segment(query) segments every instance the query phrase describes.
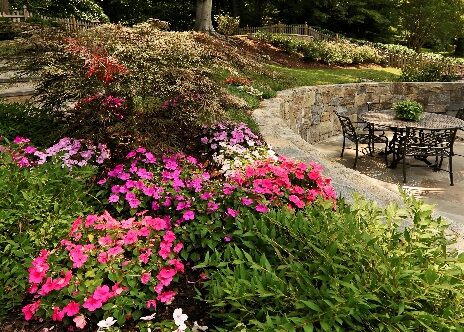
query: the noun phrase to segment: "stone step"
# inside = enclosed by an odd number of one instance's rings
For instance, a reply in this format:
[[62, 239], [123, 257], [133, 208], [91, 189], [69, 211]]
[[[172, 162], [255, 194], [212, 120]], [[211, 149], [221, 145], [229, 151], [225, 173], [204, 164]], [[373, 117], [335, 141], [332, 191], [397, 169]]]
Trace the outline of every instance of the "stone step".
[[21, 82], [25, 82], [32, 81], [30, 77], [23, 75], [25, 74], [18, 70], [8, 70], [10, 71], [0, 72], [0, 83], [8, 83]]
[[27, 96], [31, 96], [36, 92], [34, 84], [28, 82], [26, 83], [18, 83], [5, 86], [2, 88], [0, 85], [0, 98], [17, 97]]

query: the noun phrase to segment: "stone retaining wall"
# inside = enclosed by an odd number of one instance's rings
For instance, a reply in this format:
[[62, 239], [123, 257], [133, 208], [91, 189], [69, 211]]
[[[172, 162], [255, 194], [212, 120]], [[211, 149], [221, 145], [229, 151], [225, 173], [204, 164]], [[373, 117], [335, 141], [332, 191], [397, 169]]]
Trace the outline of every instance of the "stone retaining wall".
[[333, 111], [345, 112], [354, 122], [360, 113], [367, 111], [367, 102], [372, 102], [373, 109], [390, 109], [394, 103], [406, 99], [419, 101], [424, 107], [425, 111], [440, 113], [450, 112], [464, 108], [464, 82], [438, 83], [367, 83], [313, 86], [303, 87], [287, 90], [278, 93], [276, 98], [269, 100], [272, 107], [279, 106], [281, 118], [285, 120], [290, 127], [309, 143], [319, 142], [339, 133], [340, 125]]

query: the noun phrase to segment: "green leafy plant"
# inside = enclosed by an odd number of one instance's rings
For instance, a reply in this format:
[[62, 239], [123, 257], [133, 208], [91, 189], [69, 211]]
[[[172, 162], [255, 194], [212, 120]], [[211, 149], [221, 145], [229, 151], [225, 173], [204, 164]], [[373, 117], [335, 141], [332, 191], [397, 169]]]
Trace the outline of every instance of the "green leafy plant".
[[261, 33], [254, 34], [258, 40], [269, 43], [290, 53], [302, 53], [306, 61], [315, 61], [330, 64], [336, 64], [343, 65], [367, 63], [382, 64], [384, 60], [379, 51], [374, 47], [367, 45], [358, 45], [345, 40], [338, 41], [310, 40], [301, 40], [278, 34]]
[[217, 31], [222, 34], [228, 36], [235, 34], [238, 30], [240, 23], [240, 17], [233, 17], [229, 15], [225, 14], [221, 14], [219, 15], [215, 15], [214, 17], [217, 24]]
[[436, 61], [423, 61], [413, 62], [409, 64], [402, 68], [402, 72], [400, 77], [400, 81], [407, 82], [448, 82], [456, 80], [456, 75], [452, 70], [451, 61], [445, 59], [442, 57]]
[[50, 248], [57, 244], [61, 237], [68, 232], [70, 223], [74, 220], [76, 215], [90, 211], [98, 208], [100, 204], [95, 196], [96, 192], [90, 182], [97, 173], [94, 167], [88, 166], [71, 171], [60, 163], [48, 162], [40, 166], [32, 168], [19, 168], [9, 154], [0, 152], [0, 281], [3, 286], [0, 290], [0, 317], [7, 315], [12, 308], [21, 303], [25, 296], [27, 287], [26, 270], [31, 259], [43, 247]]
[[394, 110], [398, 119], [410, 120], [417, 121], [419, 120], [423, 112], [423, 106], [419, 103], [415, 101], [409, 100], [404, 100], [406, 101], [401, 101], [395, 104], [394, 106]]
[[[340, 200], [335, 210], [329, 202], [321, 202], [296, 213], [283, 208], [264, 215], [243, 214], [236, 219], [237, 230], [231, 235], [233, 239], [222, 252], [212, 250], [200, 267], [210, 267], [204, 291], [217, 319], [219, 331], [371, 331], [453, 331], [464, 323], [463, 293], [464, 287], [463, 255], [459, 256], [448, 247], [449, 241], [445, 235], [447, 224], [443, 220], [432, 218], [432, 207], [412, 198], [405, 198], [405, 209], [392, 205], [384, 209], [360, 198], [350, 207]], [[402, 228], [407, 220], [413, 222], [410, 226]]]

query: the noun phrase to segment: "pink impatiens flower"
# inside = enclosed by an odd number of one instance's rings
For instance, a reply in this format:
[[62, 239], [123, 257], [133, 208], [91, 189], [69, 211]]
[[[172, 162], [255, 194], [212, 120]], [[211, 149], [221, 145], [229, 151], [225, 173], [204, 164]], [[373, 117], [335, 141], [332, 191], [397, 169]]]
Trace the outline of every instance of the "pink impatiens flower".
[[70, 301], [63, 309], [62, 312], [65, 313], [68, 317], [72, 317], [78, 314], [79, 310], [79, 305], [78, 303], [74, 301]]
[[163, 303], [168, 304], [170, 304], [173, 300], [176, 294], [174, 291], [166, 291], [168, 292], [164, 292], [158, 295], [157, 300], [158, 300]]
[[107, 285], [103, 285], [96, 288], [93, 294], [93, 298], [102, 302], [104, 302], [108, 301], [108, 299], [112, 297], [112, 293]]
[[137, 242], [138, 238], [138, 236], [137, 231], [133, 230], [131, 230], [124, 236], [123, 240], [125, 245], [129, 245], [134, 243]]
[[144, 284], [148, 284], [149, 280], [150, 282], [151, 277], [151, 273], [143, 273], [141, 276], [141, 283]]
[[61, 311], [59, 307], [53, 307], [52, 320], [55, 321], [62, 321], [65, 315], [66, 314], [62, 311]]
[[295, 195], [290, 195], [289, 197], [289, 201], [290, 201], [295, 204], [295, 206], [299, 208], [303, 208], [305, 205], [305, 203], [301, 200], [300, 199], [300, 198]]
[[230, 217], [235, 218], [237, 217], [239, 213], [238, 211], [231, 208], [227, 208], [227, 215], [232, 216]]
[[41, 302], [40, 300], [37, 301], [31, 304], [27, 305], [22, 308], [22, 311], [25, 317], [25, 320], [31, 320], [34, 315], [38, 310], [40, 306]]
[[258, 204], [255, 209], [256, 209], [256, 211], [261, 213], [265, 213], [269, 212], [269, 208], [266, 206], [262, 204]]
[[195, 213], [193, 211], [189, 210], [183, 213], [183, 219], [186, 220], [193, 220], [195, 217]]
[[80, 316], [76, 316], [73, 320], [76, 325], [76, 327], [83, 330], [87, 323], [84, 315], [78, 315]]
[[169, 267], [165, 267], [161, 269], [157, 276], [157, 278], [160, 282], [161, 284], [165, 286], [169, 286], [172, 281], [173, 278], [176, 274], [177, 273], [175, 269]]
[[92, 312], [102, 307], [103, 303], [102, 301], [95, 298], [96, 297], [91, 296], [86, 299], [83, 305], [84, 308]]

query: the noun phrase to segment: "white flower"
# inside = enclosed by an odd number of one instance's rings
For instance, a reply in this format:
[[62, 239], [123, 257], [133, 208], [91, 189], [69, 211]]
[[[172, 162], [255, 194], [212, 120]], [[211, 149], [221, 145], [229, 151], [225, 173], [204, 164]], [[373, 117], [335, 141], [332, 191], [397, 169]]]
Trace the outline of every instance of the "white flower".
[[[185, 325], [184, 323], [188, 318], [188, 317], [185, 313], [184, 315], [181, 308], [178, 308], [174, 310], [173, 314], [173, 318], [176, 325], [180, 328], [184, 325]], [[185, 326], [184, 331], [186, 328]]]
[[182, 325], [179, 325], [177, 329], [171, 332], [184, 332], [187, 328], [188, 327], [184, 324], [180, 324]]
[[149, 321], [154, 319], [156, 314], [157, 313], [153, 313], [153, 314], [148, 316], [140, 317], [141, 320]]
[[204, 331], [208, 330], [208, 327], [206, 326], [202, 326], [198, 325], [197, 321], [194, 321], [194, 326], [192, 328], [192, 332]]
[[106, 329], [110, 327], [116, 323], [116, 320], [112, 317], [108, 317], [107, 319], [103, 320], [98, 323], [97, 322], [98, 327], [102, 329]]

